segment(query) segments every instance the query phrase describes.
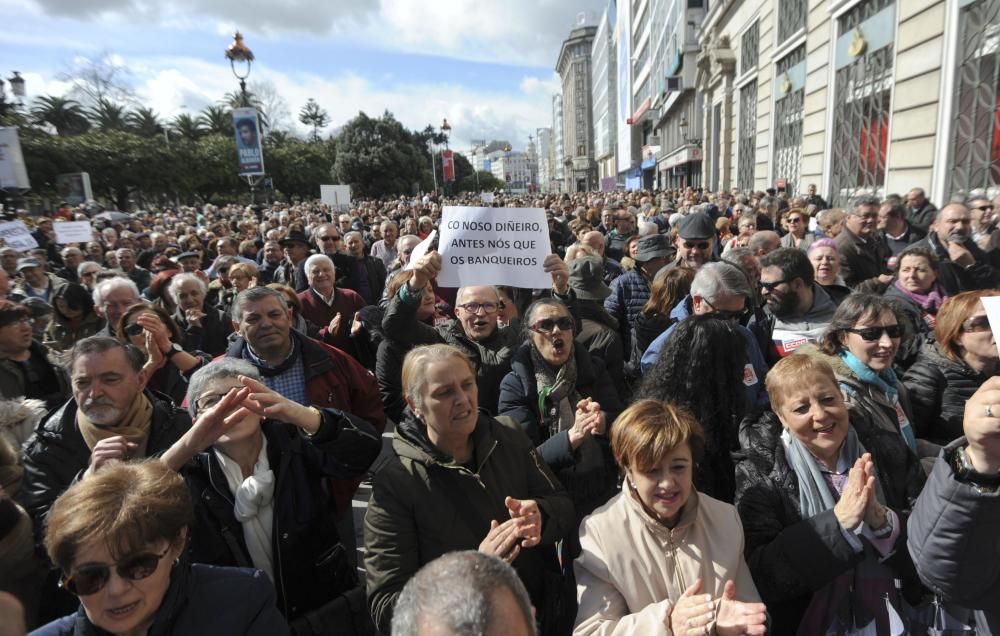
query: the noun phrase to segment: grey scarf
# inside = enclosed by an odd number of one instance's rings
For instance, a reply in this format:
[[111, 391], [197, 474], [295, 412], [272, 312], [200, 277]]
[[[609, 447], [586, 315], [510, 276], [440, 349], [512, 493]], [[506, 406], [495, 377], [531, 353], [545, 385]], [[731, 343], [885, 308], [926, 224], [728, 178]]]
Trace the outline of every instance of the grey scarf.
[[[798, 438], [787, 429], [782, 432], [782, 439], [788, 443], [787, 459], [798, 479], [800, 508], [802, 518], [807, 519], [834, 507], [836, 503], [835, 494], [822, 474], [818, 461]], [[840, 451], [840, 456], [850, 466], [867, 451], [859, 440], [853, 426], [849, 426], [847, 436]], [[884, 504], [885, 499], [880, 480], [876, 474], [876, 495], [879, 501]]]
[[555, 417], [551, 420], [549, 435], [571, 428], [575, 421], [575, 406], [580, 398], [576, 390], [577, 374], [575, 355], [571, 354], [568, 360], [555, 373], [533, 345], [530, 349], [535, 376], [539, 410], [543, 423], [546, 419], [546, 412], [545, 408], [547, 399], [551, 399], [556, 408]]

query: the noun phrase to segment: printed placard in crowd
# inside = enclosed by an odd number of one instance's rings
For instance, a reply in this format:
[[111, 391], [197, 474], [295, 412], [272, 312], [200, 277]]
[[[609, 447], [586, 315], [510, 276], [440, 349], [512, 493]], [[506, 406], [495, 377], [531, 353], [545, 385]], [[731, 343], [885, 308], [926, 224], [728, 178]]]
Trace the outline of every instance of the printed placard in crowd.
[[981, 301], [985, 309], [992, 333], [998, 348], [998, 352], [1000, 352], [1000, 296], [982, 297]]
[[430, 247], [434, 242], [437, 236], [437, 230], [432, 230], [428, 237], [416, 245], [413, 249], [411, 253], [410, 259], [404, 269], [405, 270], [413, 269], [415, 262], [426, 254]]
[[482, 203], [487, 204], [492, 204], [494, 201], [494, 194], [490, 192], [481, 193], [481, 199]]
[[53, 224], [57, 244], [82, 243], [86, 243], [93, 240], [92, 233], [92, 227], [90, 221], [75, 221], [71, 222], [58, 222]]
[[4, 240], [4, 245], [15, 248], [19, 251], [26, 251], [38, 247], [38, 243], [32, 235], [26, 225], [20, 221], [13, 221], [0, 223], [0, 239]]
[[437, 280], [442, 287], [459, 287], [469, 285], [507, 285], [531, 289], [549, 288], [552, 279], [544, 272], [543, 263], [551, 250], [545, 211], [538, 208], [443, 207], [439, 249], [442, 259], [442, 270]]

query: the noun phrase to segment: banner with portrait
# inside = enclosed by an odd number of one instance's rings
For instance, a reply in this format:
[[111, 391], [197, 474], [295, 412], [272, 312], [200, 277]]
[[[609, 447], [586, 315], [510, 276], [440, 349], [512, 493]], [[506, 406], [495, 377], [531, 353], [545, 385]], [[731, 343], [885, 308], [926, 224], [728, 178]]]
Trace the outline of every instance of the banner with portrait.
[[233, 110], [233, 121], [240, 176], [257, 176], [265, 174], [257, 109], [253, 108], [238, 108]]

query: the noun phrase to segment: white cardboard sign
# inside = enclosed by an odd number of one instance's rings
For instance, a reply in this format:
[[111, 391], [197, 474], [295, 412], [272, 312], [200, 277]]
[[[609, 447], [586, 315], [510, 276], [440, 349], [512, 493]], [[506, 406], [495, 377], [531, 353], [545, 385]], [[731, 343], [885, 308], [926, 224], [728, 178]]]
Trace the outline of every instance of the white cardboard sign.
[[90, 221], [75, 221], [71, 222], [65, 221], [53, 223], [53, 227], [55, 234], [57, 244], [81, 243], [86, 243], [93, 240], [92, 227]]
[[439, 284], [444, 287], [460, 287], [470, 285], [506, 285], [531, 289], [543, 289], [551, 286], [551, 277], [544, 272], [543, 263], [551, 251], [545, 210], [537, 208], [447, 207], [442, 209], [441, 234], [438, 250], [442, 258], [442, 270], [438, 277]]
[[999, 351], [1000, 351], [1000, 296], [995, 296], [991, 297], [982, 297], [981, 301], [986, 311], [987, 317]]
[[5, 245], [16, 249], [22, 252], [38, 247], [38, 243], [32, 235], [26, 225], [20, 221], [13, 221], [9, 222], [0, 223], [0, 239], [3, 239]]
[[494, 194], [491, 192], [485, 192], [481, 193], [481, 203], [488, 204], [492, 204], [494, 201]]

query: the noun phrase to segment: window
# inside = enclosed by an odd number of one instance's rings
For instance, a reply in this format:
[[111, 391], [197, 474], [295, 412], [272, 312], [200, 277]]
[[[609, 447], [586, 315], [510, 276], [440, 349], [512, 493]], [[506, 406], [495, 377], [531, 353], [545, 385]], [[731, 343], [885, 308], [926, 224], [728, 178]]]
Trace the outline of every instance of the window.
[[740, 74], [746, 73], [757, 66], [759, 57], [759, 22], [755, 22], [742, 36], [740, 46], [741, 51], [740, 56], [740, 66], [739, 70]]
[[743, 86], [740, 90], [740, 103], [737, 174], [737, 187], [744, 191], [753, 190], [756, 159], [757, 94], [757, 83], [756, 79]]
[[778, 43], [783, 43], [798, 32], [806, 28], [806, 21], [808, 10], [808, 0], [781, 0], [778, 15]]
[[786, 180], [786, 191], [796, 193], [800, 170], [803, 125], [805, 63], [805, 46], [800, 46], [775, 64], [776, 80], [773, 174], [774, 181], [781, 179]]

